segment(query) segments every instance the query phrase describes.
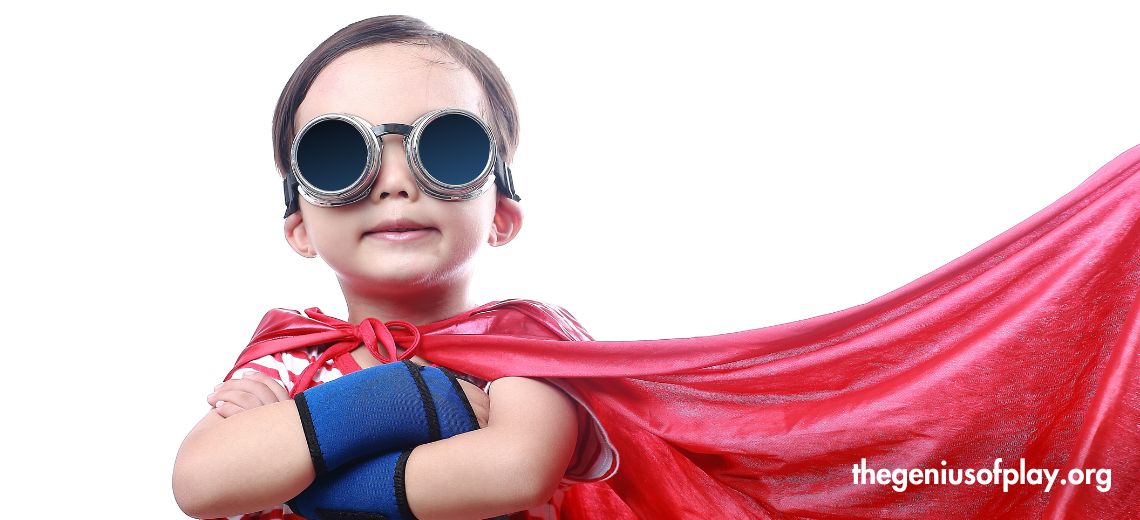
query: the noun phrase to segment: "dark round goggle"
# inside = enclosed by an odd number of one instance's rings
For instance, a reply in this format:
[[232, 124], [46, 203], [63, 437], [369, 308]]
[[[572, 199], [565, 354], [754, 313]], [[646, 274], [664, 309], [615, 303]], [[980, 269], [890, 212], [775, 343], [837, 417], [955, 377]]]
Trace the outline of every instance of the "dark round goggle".
[[382, 136], [388, 134], [402, 134], [408, 163], [421, 190], [436, 199], [460, 201], [477, 197], [495, 184], [508, 197], [516, 201], [522, 200], [515, 191], [510, 170], [500, 161], [493, 132], [475, 115], [462, 109], [439, 109], [423, 115], [410, 125], [395, 123], [373, 125], [358, 116], [340, 113], [323, 114], [308, 122], [293, 139], [290, 155], [291, 170], [284, 180], [285, 187], [286, 217], [299, 209], [298, 195], [314, 205], [326, 207], [342, 206], [359, 201], [368, 195], [379, 173], [383, 143]]

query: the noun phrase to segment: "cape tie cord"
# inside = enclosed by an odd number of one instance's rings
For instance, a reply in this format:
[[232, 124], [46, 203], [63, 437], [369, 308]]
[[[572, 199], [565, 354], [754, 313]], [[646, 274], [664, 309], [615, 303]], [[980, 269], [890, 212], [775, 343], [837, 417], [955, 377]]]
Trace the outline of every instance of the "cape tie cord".
[[[308, 316], [331, 327], [342, 334], [341, 339], [323, 351], [316, 360], [301, 373], [291, 392], [292, 397], [312, 386], [317, 373], [329, 360], [351, 351], [363, 343], [369, 352], [378, 360], [384, 363], [406, 360], [415, 355], [420, 346], [422, 336], [418, 328], [408, 322], [400, 320], [393, 320], [386, 323], [376, 318], [370, 317], [363, 320], [360, 324], [356, 325], [325, 315], [318, 308], [310, 308], [306, 310]], [[399, 343], [411, 343], [402, 351], [398, 348], [396, 337], [391, 330], [395, 326], [400, 337]], [[384, 351], [379, 351], [382, 344]]]

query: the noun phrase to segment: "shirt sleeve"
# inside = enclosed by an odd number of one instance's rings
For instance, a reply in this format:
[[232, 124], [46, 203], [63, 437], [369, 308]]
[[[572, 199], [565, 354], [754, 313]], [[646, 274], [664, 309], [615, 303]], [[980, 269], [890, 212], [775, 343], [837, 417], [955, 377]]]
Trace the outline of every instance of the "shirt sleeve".
[[251, 372], [258, 372], [271, 378], [282, 384], [287, 391], [291, 391], [297, 376], [289, 371], [289, 367], [286, 363], [284, 357], [288, 353], [279, 353], [265, 356], [246, 363], [234, 371], [232, 378], [239, 379]]
[[[237, 368], [233, 374], [232, 378], [240, 378], [242, 374], [252, 371], [257, 371], [280, 382], [290, 394], [300, 377], [301, 373], [317, 360], [321, 352], [319, 347], [314, 346], [266, 355], [246, 363]], [[343, 372], [336, 363], [336, 359], [329, 359], [325, 366], [318, 370], [314, 379], [314, 384], [326, 382], [339, 377]]]

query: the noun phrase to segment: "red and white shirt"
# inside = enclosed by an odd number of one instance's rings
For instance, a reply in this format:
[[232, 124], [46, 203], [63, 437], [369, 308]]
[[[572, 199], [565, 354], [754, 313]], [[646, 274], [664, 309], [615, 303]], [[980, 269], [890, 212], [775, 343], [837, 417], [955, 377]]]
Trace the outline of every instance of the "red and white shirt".
[[[486, 304], [447, 319], [422, 326], [423, 334], [499, 334], [540, 339], [554, 339], [566, 341], [590, 341], [594, 340], [571, 314], [561, 307], [532, 300], [509, 299]], [[575, 452], [559, 487], [547, 504], [510, 515], [510, 520], [558, 519], [564, 491], [573, 484], [602, 481], [614, 475], [618, 467], [617, 455], [598, 419], [575, 392], [551, 380], [577, 402], [579, 432]], [[233, 377], [237, 378], [249, 371], [257, 371], [276, 380], [291, 392], [301, 373], [318, 359], [323, 347], [307, 347], [271, 354], [246, 363], [235, 371]], [[347, 353], [328, 360], [316, 373], [313, 383], [320, 384], [361, 369], [353, 357]], [[285, 520], [304, 519], [283, 504], [267, 510], [228, 517], [232, 520]], [[460, 377], [487, 391], [491, 383], [459, 372]]]

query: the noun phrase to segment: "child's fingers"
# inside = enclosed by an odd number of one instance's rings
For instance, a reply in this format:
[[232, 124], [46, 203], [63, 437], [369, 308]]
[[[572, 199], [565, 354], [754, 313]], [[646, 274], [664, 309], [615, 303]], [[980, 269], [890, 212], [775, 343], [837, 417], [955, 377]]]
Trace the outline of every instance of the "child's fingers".
[[458, 379], [459, 386], [464, 392], [475, 415], [480, 428], [485, 428], [488, 422], [489, 416], [489, 396], [479, 387], [464, 380]]
[[265, 383], [258, 381], [253, 377], [244, 377], [240, 379], [232, 379], [218, 386], [215, 394], [227, 391], [238, 391], [247, 393], [256, 397], [259, 402], [258, 405], [274, 403], [280, 400], [277, 396]]
[[214, 411], [224, 418], [227, 418], [245, 410], [242, 408], [233, 404], [219, 401], [220, 404], [214, 408]]
[[247, 379], [263, 383], [277, 397], [276, 401], [284, 401], [290, 399], [289, 393], [279, 381], [259, 372], [248, 372], [242, 375], [242, 379]]
[[240, 390], [220, 390], [220, 391], [210, 395], [206, 401], [217, 408], [217, 401], [223, 401], [227, 404], [235, 405], [244, 409], [250, 409], [258, 407], [264, 404], [258, 397], [250, 393]]

